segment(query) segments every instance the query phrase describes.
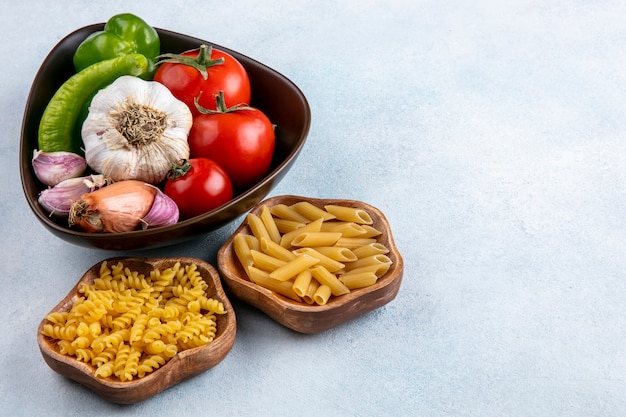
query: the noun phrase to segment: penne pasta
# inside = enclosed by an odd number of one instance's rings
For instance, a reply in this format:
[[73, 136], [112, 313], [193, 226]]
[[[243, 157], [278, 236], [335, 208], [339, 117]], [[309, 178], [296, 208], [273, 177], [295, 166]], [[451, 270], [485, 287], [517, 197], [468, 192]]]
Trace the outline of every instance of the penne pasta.
[[369, 244], [358, 247], [352, 249], [352, 253], [358, 258], [362, 258], [378, 254], [385, 254], [390, 251], [383, 245], [377, 242], [374, 242]]
[[357, 261], [353, 262], [346, 266], [346, 270], [349, 271], [358, 268], [373, 265], [387, 264], [391, 264], [392, 262], [390, 258], [383, 254], [378, 254], [358, 259]]
[[304, 301], [309, 304], [311, 304], [315, 303], [314, 296], [315, 292], [316, 292], [320, 285], [318, 281], [314, 279], [312, 279], [309, 283], [309, 285], [305, 293], [302, 297], [303, 301]]
[[306, 225], [305, 224], [297, 221], [275, 218], [274, 217], [274, 221], [280, 233], [284, 234], [290, 232], [294, 231]]
[[317, 289], [313, 295], [313, 299], [315, 303], [321, 306], [325, 305], [329, 299], [332, 294], [331, 288], [326, 285], [320, 285]]
[[313, 276], [321, 285], [325, 285], [330, 287], [332, 294], [336, 296], [346, 294], [350, 292], [350, 291], [337, 277], [322, 266], [317, 265], [311, 268], [311, 272]]
[[296, 256], [294, 253], [289, 250], [270, 240], [262, 239], [260, 243], [260, 248], [262, 252], [275, 258], [280, 259], [284, 261], [289, 261], [293, 260]]
[[379, 278], [383, 276], [388, 271], [391, 266], [391, 263], [379, 263], [381, 264], [376, 264], [359, 267], [354, 268], [347, 271], [337, 271], [336, 274], [341, 276], [367, 272], [373, 272]]
[[306, 218], [312, 221], [321, 218], [325, 221], [335, 219], [335, 216], [327, 211], [318, 207], [307, 201], [302, 201], [289, 206], [297, 212]]
[[293, 208], [289, 206], [283, 204], [280, 204], [270, 207], [270, 212], [276, 217], [282, 219], [295, 221], [301, 223], [307, 223], [311, 221], [308, 218], [299, 213]]
[[[373, 220], [366, 211], [353, 207], [330, 205], [321, 208], [309, 202], [302, 201], [289, 205], [262, 206], [258, 215], [250, 213], [246, 218], [250, 234], [237, 235], [233, 241], [234, 251], [250, 281], [297, 301], [309, 304], [325, 305], [332, 296], [339, 296], [374, 284], [389, 271], [393, 261], [387, 256], [389, 249], [378, 240], [382, 232], [373, 226]], [[124, 273], [113, 269], [113, 274]]]
[[326, 246], [330, 246], [336, 243], [341, 237], [341, 233], [335, 232], [304, 232], [298, 234], [291, 242], [291, 246], [305, 246], [309, 247]]
[[345, 266], [344, 264], [329, 257], [323, 254], [312, 248], [308, 247], [297, 249], [292, 252], [297, 255], [305, 254], [313, 257], [319, 260], [319, 265], [323, 266], [329, 271], [334, 273], [339, 270], [343, 269]]
[[287, 261], [282, 260], [266, 254], [255, 250], [251, 250], [251, 256], [253, 260], [255, 266], [263, 270], [270, 272], [275, 270], [287, 264]]
[[342, 237], [366, 237], [367, 230], [363, 226], [353, 222], [324, 222], [321, 227], [320, 231], [327, 232], [338, 232], [342, 234]]
[[327, 247], [321, 246], [323, 247], [316, 247], [315, 250], [324, 255], [330, 258], [343, 263], [348, 262], [352, 262], [358, 259], [358, 258], [351, 249], [344, 247], [333, 246]]
[[351, 290], [365, 287], [370, 286], [376, 283], [378, 277], [375, 273], [371, 272], [360, 272], [362, 273], [349, 274], [340, 276], [339, 279], [345, 286]]
[[286, 281], [294, 277], [301, 272], [305, 270], [318, 263], [319, 263], [319, 260], [308, 255], [304, 254], [302, 255], [298, 255], [295, 259], [291, 261], [286, 263], [278, 268], [270, 272], [270, 277], [277, 280], [282, 281]]
[[283, 281], [279, 281], [271, 278], [267, 272], [254, 267], [249, 267], [250, 275], [250, 279], [257, 284], [268, 289], [276, 292], [295, 301], [302, 301], [300, 297], [293, 291], [291, 282]]
[[254, 264], [254, 260], [252, 259], [251, 250], [248, 244], [247, 240], [243, 234], [239, 234], [234, 237], [233, 242], [233, 247], [235, 254], [242, 266], [246, 269]]
[[365, 233], [359, 237], [365, 238], [376, 237], [377, 237], [383, 234], [382, 233], [381, 231], [375, 228], [370, 225], [361, 225], [361, 228], [364, 229]]
[[334, 215], [335, 215], [336, 219], [345, 221], [354, 222], [360, 224], [365, 224], [369, 225], [373, 223], [371, 216], [364, 210], [357, 208], [335, 205], [325, 205], [325, 210]]
[[244, 234], [244, 237], [250, 249], [259, 250], [260, 252], [260, 243], [258, 239], [254, 236], [252, 235]]
[[281, 238], [281, 234], [278, 228], [270, 211], [267, 206], [263, 206], [259, 216], [270, 238], [270, 240], [276, 243], [279, 243]]
[[376, 243], [376, 239], [372, 238], [345, 237], [341, 237], [335, 244], [335, 246], [345, 247], [350, 248], [355, 248], [369, 244]]
[[246, 216], [247, 223], [250, 228], [252, 235], [256, 237], [259, 241], [263, 238], [270, 240], [272, 240], [263, 222], [260, 217], [254, 214], [250, 213]]
[[306, 294], [312, 280], [312, 275], [309, 269], [303, 271], [297, 275], [293, 282], [292, 287], [294, 291], [298, 296], [303, 298]]
[[291, 242], [301, 233], [310, 232], [319, 232], [323, 221], [323, 219], [317, 219], [319, 220], [313, 221], [298, 229], [288, 233], [285, 233], [281, 238], [280, 245], [287, 248], [291, 246]]

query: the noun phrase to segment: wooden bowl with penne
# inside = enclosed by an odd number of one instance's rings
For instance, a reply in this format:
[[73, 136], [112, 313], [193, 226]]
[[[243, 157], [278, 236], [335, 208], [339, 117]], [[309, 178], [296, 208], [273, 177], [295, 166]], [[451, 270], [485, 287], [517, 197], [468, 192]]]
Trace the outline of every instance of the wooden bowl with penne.
[[207, 370], [223, 360], [234, 344], [236, 329], [235, 313], [224, 291], [216, 268], [199, 259], [182, 257], [172, 258], [140, 258], [120, 257], [107, 259], [90, 268], [61, 302], [39, 324], [37, 336], [38, 344], [45, 362], [56, 372], [83, 385], [110, 401], [121, 404], [130, 404], [142, 401], [184, 380]]
[[400, 287], [403, 271], [403, 260], [394, 242], [389, 224], [382, 212], [370, 205], [356, 200], [318, 199], [287, 195], [266, 199], [253, 208], [244, 221], [218, 252], [218, 267], [227, 290], [234, 296], [257, 308], [279, 323], [297, 332], [310, 334], [322, 332], [385, 305], [394, 299]]

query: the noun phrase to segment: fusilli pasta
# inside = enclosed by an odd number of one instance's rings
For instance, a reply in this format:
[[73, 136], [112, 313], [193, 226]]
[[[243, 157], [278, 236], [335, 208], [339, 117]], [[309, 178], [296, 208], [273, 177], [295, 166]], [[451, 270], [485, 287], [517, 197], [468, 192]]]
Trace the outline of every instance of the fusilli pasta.
[[208, 285], [199, 272], [196, 264], [182, 266], [179, 262], [165, 270], [153, 269], [147, 276], [124, 266], [122, 262], [110, 266], [105, 260], [99, 267], [99, 275], [91, 285], [84, 283], [78, 289], [79, 297], [68, 312], [51, 312], [46, 317], [47, 322], [42, 327], [42, 335], [56, 340], [59, 351], [95, 367], [94, 375], [101, 378], [117, 377], [121, 382], [143, 377], [162, 366], [180, 351], [208, 344], [215, 338], [217, 329], [216, 314], [226, 314], [223, 302], [206, 296]]

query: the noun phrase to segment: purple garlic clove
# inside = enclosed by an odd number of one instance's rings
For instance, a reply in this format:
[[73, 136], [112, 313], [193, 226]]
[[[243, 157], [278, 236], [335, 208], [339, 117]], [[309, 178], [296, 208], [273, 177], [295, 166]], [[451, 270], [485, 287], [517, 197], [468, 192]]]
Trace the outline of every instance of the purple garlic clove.
[[109, 184], [111, 182], [103, 175], [90, 175], [83, 177], [66, 179], [55, 186], [44, 190], [39, 194], [38, 201], [41, 206], [52, 216], [64, 218], [68, 217], [72, 202], [79, 199], [83, 194], [92, 192]]
[[143, 219], [141, 219], [142, 229], [150, 229], [174, 224], [178, 222], [179, 216], [179, 209], [175, 202], [168, 196], [158, 188], [153, 186], [157, 191], [151, 209]]
[[54, 186], [66, 179], [75, 178], [84, 174], [86, 169], [86, 159], [77, 154], [63, 151], [51, 152], [46, 152], [35, 150], [33, 155], [32, 164], [36, 177], [44, 184], [50, 186]]

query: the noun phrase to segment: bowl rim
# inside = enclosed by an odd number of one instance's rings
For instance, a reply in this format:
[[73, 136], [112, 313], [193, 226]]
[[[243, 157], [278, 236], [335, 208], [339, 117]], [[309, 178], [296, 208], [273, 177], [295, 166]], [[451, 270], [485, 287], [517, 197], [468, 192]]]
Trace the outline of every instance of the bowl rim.
[[[226, 203], [210, 211], [191, 218], [179, 221], [175, 224], [152, 229], [145, 229], [116, 233], [116, 239], [147, 237], [163, 234], [183, 228], [188, 228], [197, 223], [201, 224], [213, 218], [217, 213], [235, 210], [237, 206], [243, 205], [249, 210], [252, 206], [249, 200], [256, 200], [255, 193], [268, 184], [272, 184], [270, 189], [275, 186], [275, 180], [278, 176], [283, 175], [299, 154], [306, 143], [311, 124], [311, 110], [307, 99], [300, 87], [280, 72], [242, 53], [212, 42], [171, 30], [155, 27], [160, 37], [177, 38], [184, 38], [190, 41], [209, 44], [234, 56], [246, 67], [246, 61], [279, 79], [286, 83], [296, 93], [303, 106], [304, 111], [303, 128], [298, 134], [295, 144], [276, 166], [254, 185], [242, 191]], [[88, 25], [78, 28], [61, 38], [47, 54], [37, 71], [30, 88], [24, 108], [20, 132], [19, 159], [20, 178], [24, 196], [31, 210], [39, 221], [47, 227], [58, 234], [73, 238], [84, 239], [92, 242], [109, 241], [112, 235], [107, 233], [90, 233], [64, 226], [56, 222], [42, 212], [36, 198], [31, 198], [28, 191], [31, 179], [37, 185], [37, 181], [32, 170], [32, 165], [27, 160], [26, 151], [35, 151], [29, 147], [30, 140], [26, 137], [27, 125], [31, 109], [35, 100], [36, 92], [33, 87], [45, 77], [45, 69], [52, 56], [71, 38], [83, 32], [87, 35], [92, 32], [103, 28], [106, 23], [102, 22]], [[235, 219], [233, 217], [228, 220], [220, 219], [220, 224], [206, 231], [206, 234]]]

